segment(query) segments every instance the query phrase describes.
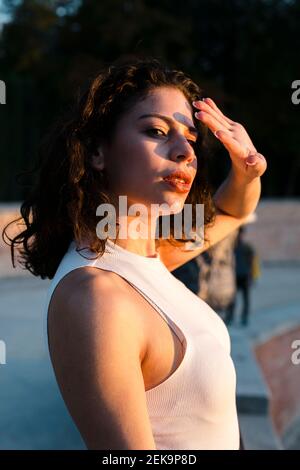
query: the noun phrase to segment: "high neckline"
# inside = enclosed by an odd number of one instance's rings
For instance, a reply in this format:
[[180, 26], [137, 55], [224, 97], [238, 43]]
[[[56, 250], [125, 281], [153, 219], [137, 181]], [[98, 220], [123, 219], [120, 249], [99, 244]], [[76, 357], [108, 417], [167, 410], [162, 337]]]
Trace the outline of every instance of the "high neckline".
[[127, 257], [138, 262], [141, 261], [145, 261], [149, 263], [153, 263], [157, 264], [158, 262], [161, 263], [160, 257], [158, 252], [156, 252], [155, 256], [144, 256], [131, 251], [124, 248], [107, 238], [106, 242], [107, 246], [111, 249], [119, 254]]

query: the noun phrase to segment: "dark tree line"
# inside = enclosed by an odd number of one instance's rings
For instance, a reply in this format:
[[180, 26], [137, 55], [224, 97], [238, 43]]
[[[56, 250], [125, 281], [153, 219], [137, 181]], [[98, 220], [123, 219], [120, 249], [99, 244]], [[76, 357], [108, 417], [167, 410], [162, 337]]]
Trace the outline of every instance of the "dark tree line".
[[[259, 151], [268, 158], [269, 166], [264, 178], [263, 191], [264, 196], [300, 196], [300, 160], [300, 106], [292, 103], [292, 82], [300, 78], [300, 1], [285, 0], [186, 0], [182, 2], [167, 0], [78, 0], [71, 1], [5, 0], [5, 8], [11, 15], [11, 21], [3, 26], [0, 38], [0, 79], [6, 81], [7, 105], [0, 105], [0, 147], [1, 157], [0, 180], [0, 200], [21, 200], [27, 189], [16, 182], [15, 174], [34, 165], [40, 138], [53, 120], [70, 102], [80, 86], [97, 72], [99, 68], [125, 53], [147, 54], [157, 57], [175, 67], [183, 69], [197, 81], [208, 96], [212, 96], [231, 118], [244, 124]], [[229, 160], [217, 142], [211, 163], [211, 174], [214, 185], [218, 185], [228, 169]]]

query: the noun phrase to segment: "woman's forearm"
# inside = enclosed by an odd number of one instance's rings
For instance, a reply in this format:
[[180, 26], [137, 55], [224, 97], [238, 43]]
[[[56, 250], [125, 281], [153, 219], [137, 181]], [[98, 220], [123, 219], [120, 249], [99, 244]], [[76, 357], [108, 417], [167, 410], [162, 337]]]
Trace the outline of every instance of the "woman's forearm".
[[216, 207], [225, 213], [234, 217], [241, 218], [246, 217], [251, 214], [255, 210], [259, 200], [261, 192], [261, 181], [259, 176], [254, 178], [249, 181], [246, 180], [232, 170], [231, 170], [228, 176], [216, 192], [214, 196], [214, 200]]

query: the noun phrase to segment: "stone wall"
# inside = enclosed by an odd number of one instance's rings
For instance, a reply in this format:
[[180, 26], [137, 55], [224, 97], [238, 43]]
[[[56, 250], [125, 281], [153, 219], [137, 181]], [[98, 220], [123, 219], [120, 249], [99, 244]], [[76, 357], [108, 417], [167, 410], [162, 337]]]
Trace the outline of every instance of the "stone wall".
[[246, 238], [256, 247], [261, 259], [265, 262], [285, 262], [300, 263], [300, 199], [290, 200], [271, 200], [265, 199], [260, 202], [256, 211], [257, 218], [255, 222], [247, 226], [247, 234]]

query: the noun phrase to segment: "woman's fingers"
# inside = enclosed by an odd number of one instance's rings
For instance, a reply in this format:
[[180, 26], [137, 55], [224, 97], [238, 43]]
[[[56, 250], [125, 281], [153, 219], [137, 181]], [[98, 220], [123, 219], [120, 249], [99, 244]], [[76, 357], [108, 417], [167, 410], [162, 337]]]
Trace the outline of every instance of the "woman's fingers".
[[221, 112], [214, 110], [213, 107], [206, 103], [202, 101], [195, 101], [197, 102], [193, 102], [193, 104], [196, 108], [200, 110], [200, 112], [206, 113], [210, 115], [216, 119], [223, 127], [229, 130], [231, 129], [231, 124], [225, 119], [225, 115], [224, 117]]
[[266, 164], [266, 160], [264, 156], [262, 154], [258, 153], [253, 153], [255, 154], [249, 154], [247, 158], [246, 159], [246, 164], [250, 166], [253, 166], [257, 164], [257, 163], [261, 163]]
[[267, 163], [265, 157], [261, 154], [257, 153], [253, 155], [253, 160], [251, 164], [248, 161], [248, 157], [246, 160], [246, 171], [253, 176], [262, 176], [266, 170], [267, 166]]
[[223, 114], [211, 98], [205, 98], [205, 101], [201, 101], [193, 102], [193, 105], [201, 111], [195, 114], [198, 119], [211, 130], [224, 146], [228, 152], [232, 161], [232, 165], [238, 175], [246, 175], [247, 179], [252, 179], [257, 176], [261, 176], [265, 171], [267, 167], [267, 163], [265, 158], [262, 154], [258, 153], [244, 127], [240, 124], [231, 120], [225, 116]]
[[216, 112], [220, 113], [223, 118], [231, 125], [235, 124], [234, 123], [234, 121], [230, 119], [222, 113], [222, 112], [211, 98], [204, 98], [204, 102], [210, 105]]
[[203, 98], [202, 100], [194, 102], [198, 104], [200, 104], [201, 103], [207, 106], [211, 109], [216, 113], [219, 114], [231, 127], [234, 123], [234, 121], [230, 119], [222, 113], [222, 112], [211, 98]]
[[195, 114], [198, 119], [211, 130], [224, 146], [229, 153], [231, 158], [236, 164], [249, 167], [253, 166], [261, 165], [264, 158], [261, 154], [258, 153], [244, 127], [240, 124], [231, 120], [225, 116], [223, 114], [211, 98], [205, 98], [205, 102], [201, 101], [193, 102], [193, 106], [201, 110]]
[[228, 151], [231, 157], [233, 164], [238, 166], [245, 165], [247, 172], [251, 172], [255, 176], [259, 176], [263, 174], [266, 170], [267, 164], [265, 157], [261, 154], [252, 150], [248, 147], [242, 145], [227, 132], [218, 130], [215, 134], [217, 138], [221, 141], [224, 146]]
[[200, 120], [203, 124], [207, 125], [212, 132], [215, 133], [215, 131], [220, 130], [218, 129], [229, 131], [227, 125], [223, 120], [223, 122], [212, 115], [212, 113], [204, 111], [200, 111], [195, 113], [196, 118]]
[[249, 153], [249, 149], [247, 147], [243, 146], [226, 131], [218, 129], [215, 133], [215, 135], [222, 143], [231, 155], [235, 155], [241, 158], [245, 158]]

